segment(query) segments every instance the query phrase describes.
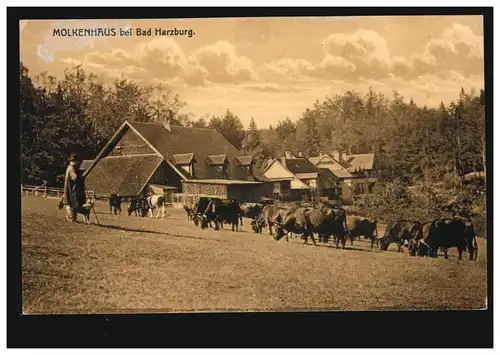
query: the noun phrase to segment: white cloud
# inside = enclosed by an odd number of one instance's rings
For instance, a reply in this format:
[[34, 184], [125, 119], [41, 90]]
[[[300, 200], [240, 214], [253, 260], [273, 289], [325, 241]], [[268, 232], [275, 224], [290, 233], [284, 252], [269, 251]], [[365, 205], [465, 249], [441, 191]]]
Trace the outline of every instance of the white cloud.
[[[160, 37], [141, 43], [131, 50], [115, 49], [108, 52], [93, 52], [87, 53], [82, 61], [86, 67], [96, 70], [106, 75], [113, 77], [120, 75], [121, 71], [126, 75], [130, 75], [137, 79], [148, 81], [158, 80], [173, 80], [194, 86], [203, 85], [208, 81], [218, 83], [237, 83], [257, 80], [259, 76], [253, 71], [251, 61], [246, 57], [237, 55], [235, 47], [227, 42], [222, 41], [197, 49], [192, 55], [187, 56], [179, 45], [171, 38]], [[65, 57], [60, 59], [65, 63], [69, 63], [75, 60], [69, 57]]]
[[483, 60], [483, 37], [474, 34], [469, 27], [458, 24], [454, 24], [439, 36], [429, 40], [420, 53], [416, 53], [408, 58], [391, 55], [385, 38], [373, 30], [360, 29], [351, 33], [333, 33], [324, 38], [321, 44], [324, 54], [323, 59], [316, 64], [303, 59], [284, 58], [279, 60], [264, 64], [262, 68], [264, 72], [285, 75], [291, 80], [306, 77], [328, 80], [336, 79], [357, 82], [363, 78], [373, 80], [380, 80], [393, 77], [400, 77], [407, 80], [411, 80], [427, 74], [434, 74], [440, 77], [448, 77], [451, 70], [467, 76], [482, 74], [484, 69]]
[[192, 62], [197, 63], [204, 69], [206, 79], [213, 82], [224, 83], [235, 83], [258, 80], [258, 76], [253, 70], [251, 61], [246, 57], [237, 55], [235, 47], [226, 41], [219, 41], [215, 43], [198, 49], [190, 56]]

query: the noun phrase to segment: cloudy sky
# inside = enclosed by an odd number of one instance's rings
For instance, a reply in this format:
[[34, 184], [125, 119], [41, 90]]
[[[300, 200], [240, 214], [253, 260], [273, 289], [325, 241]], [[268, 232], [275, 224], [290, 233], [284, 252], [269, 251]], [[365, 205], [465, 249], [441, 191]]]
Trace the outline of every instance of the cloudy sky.
[[[188, 104], [182, 111], [198, 116], [209, 114], [223, 114], [228, 107], [240, 117], [245, 125], [254, 117], [259, 126], [266, 127], [287, 116], [294, 120], [317, 100], [349, 90], [365, 93], [370, 86], [389, 95], [396, 89], [407, 99], [411, 97], [420, 105], [436, 106], [441, 101], [448, 102], [456, 98], [461, 87], [478, 90], [484, 87], [483, 42], [482, 16], [399, 16], [395, 17], [202, 19], [174, 20], [141, 20], [23, 21], [20, 25], [20, 57], [31, 73], [47, 72], [57, 77], [62, 75], [66, 67], [70, 68], [82, 63], [84, 68], [99, 74], [107, 83], [123, 75], [144, 84], [165, 82]], [[53, 29], [116, 28], [117, 35], [113, 37], [53, 37]], [[193, 29], [193, 36], [154, 36], [154, 28], [173, 29]], [[153, 29], [153, 36], [136, 36], [136, 28]], [[130, 28], [134, 34], [129, 37], [119, 36], [119, 28]]]

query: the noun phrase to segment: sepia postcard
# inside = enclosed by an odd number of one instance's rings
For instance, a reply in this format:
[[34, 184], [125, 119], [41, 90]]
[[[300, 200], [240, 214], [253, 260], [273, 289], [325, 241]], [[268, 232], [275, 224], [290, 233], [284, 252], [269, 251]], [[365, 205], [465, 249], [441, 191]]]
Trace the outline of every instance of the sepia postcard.
[[481, 15], [425, 16], [360, 16], [240, 17], [157, 19], [24, 19], [19, 22], [22, 314], [90, 314], [464, 310], [487, 310], [488, 304], [487, 171], [490, 167], [487, 159], [484, 24]]

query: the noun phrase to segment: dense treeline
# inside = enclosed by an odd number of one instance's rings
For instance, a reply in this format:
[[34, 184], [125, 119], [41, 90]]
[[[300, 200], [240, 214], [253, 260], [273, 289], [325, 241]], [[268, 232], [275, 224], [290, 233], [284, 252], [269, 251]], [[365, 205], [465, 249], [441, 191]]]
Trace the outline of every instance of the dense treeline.
[[446, 105], [442, 103], [439, 108], [420, 107], [412, 100], [406, 102], [396, 91], [390, 98], [371, 90], [365, 95], [350, 91], [317, 102], [304, 112], [296, 122], [287, 117], [274, 126], [259, 129], [253, 118], [246, 130], [240, 119], [228, 109], [224, 116], [194, 118], [178, 112], [185, 104], [180, 97], [161, 85], [141, 86], [125, 78], [118, 80], [110, 87], [105, 85], [94, 75], [78, 67], [66, 72], [60, 81], [44, 74], [33, 77], [21, 63], [20, 84], [22, 183], [38, 184], [46, 180], [52, 186], [61, 184], [67, 156], [73, 150], [86, 159], [92, 159], [125, 119], [143, 121], [168, 120], [173, 112], [174, 123], [187, 126], [215, 128], [239, 149], [255, 156], [261, 165], [267, 156], [278, 156], [288, 149], [308, 156], [335, 149], [341, 149], [349, 153], [375, 152], [381, 177], [390, 180], [399, 179], [412, 183], [444, 180], [457, 182], [463, 173], [482, 169], [485, 161], [485, 111], [484, 92], [466, 93], [457, 87], [457, 100]]

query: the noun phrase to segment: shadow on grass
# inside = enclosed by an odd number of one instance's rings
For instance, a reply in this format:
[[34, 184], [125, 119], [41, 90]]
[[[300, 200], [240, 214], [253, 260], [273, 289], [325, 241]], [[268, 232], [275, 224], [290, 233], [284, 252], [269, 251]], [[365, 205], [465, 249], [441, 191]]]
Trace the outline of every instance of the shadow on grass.
[[[358, 251], [374, 253], [378, 253], [381, 252], [377, 249], [376, 248], [372, 249], [364, 249], [346, 245], [344, 249], [343, 250]], [[340, 246], [338, 249], [335, 244], [331, 244], [317, 243], [317, 246], [326, 247], [328, 248], [342, 250]]]
[[164, 235], [180, 238], [193, 239], [208, 241], [229, 242], [226, 240], [217, 239], [211, 238], [207, 238], [199, 237], [188, 235], [183, 235], [156, 231], [139, 228], [131, 228], [120, 226], [104, 224], [93, 224], [94, 226], [108, 229], [112, 229], [122, 231], [132, 232], [139, 233], [144, 233]]

